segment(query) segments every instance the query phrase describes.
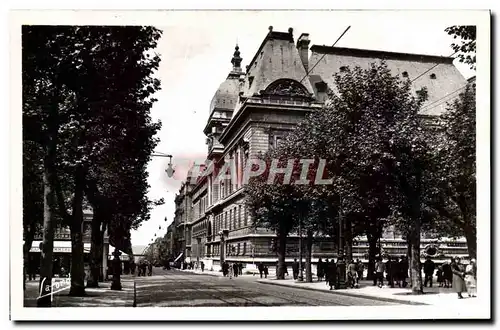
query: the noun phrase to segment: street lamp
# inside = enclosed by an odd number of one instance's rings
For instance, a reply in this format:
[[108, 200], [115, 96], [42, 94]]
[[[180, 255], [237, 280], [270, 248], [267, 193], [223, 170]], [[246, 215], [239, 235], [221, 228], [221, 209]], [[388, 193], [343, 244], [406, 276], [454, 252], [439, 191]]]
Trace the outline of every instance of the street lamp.
[[221, 267], [225, 260], [225, 237], [227, 230], [225, 229], [220, 231], [219, 230], [220, 242], [220, 261]]
[[168, 157], [169, 159], [169, 163], [167, 169], [164, 171], [166, 172], [168, 177], [172, 177], [175, 172], [175, 171], [172, 166], [172, 157], [174, 156], [170, 155], [161, 153], [156, 153], [151, 155], [153, 157]]
[[298, 281], [303, 281], [303, 275], [302, 258], [302, 237], [301, 218], [299, 218], [299, 272]]

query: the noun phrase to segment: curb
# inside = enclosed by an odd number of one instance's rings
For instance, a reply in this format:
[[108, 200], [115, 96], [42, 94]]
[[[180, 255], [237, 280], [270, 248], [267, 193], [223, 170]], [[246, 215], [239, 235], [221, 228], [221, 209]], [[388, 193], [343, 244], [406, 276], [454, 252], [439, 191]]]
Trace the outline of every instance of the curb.
[[326, 290], [311, 288], [302, 287], [291, 285], [280, 283], [275, 283], [267, 281], [262, 281], [258, 280], [257, 282], [263, 284], [279, 286], [291, 288], [295, 288], [305, 290], [316, 291], [326, 293], [341, 295], [351, 297], [370, 299], [379, 301], [397, 303], [401, 304], [414, 305], [424, 306], [425, 305], [430, 305], [424, 303], [406, 300], [390, 298], [370, 296], [370, 295], [355, 294], [344, 292]]

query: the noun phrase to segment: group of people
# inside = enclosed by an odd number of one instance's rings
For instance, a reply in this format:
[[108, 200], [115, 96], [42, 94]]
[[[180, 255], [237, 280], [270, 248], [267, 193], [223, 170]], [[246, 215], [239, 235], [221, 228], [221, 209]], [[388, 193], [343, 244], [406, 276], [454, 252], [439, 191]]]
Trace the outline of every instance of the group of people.
[[[152, 270], [153, 266], [152, 263], [146, 260], [141, 260], [137, 266], [138, 271], [137, 276], [152, 276]], [[135, 268], [136, 268], [135, 264], [131, 264], [131, 274], [134, 275], [135, 273]]]
[[240, 276], [243, 274], [243, 264], [241, 263], [228, 263], [227, 261], [223, 261], [222, 268], [223, 276], [229, 276], [229, 278]]
[[408, 260], [406, 256], [399, 257], [393, 257], [389, 256], [385, 264], [380, 256], [375, 263], [375, 273], [373, 285], [375, 286], [377, 285], [381, 288], [384, 282], [384, 274], [386, 275], [385, 279], [387, 280], [389, 286], [393, 288], [396, 286], [405, 288], [408, 284], [407, 280], [408, 278], [408, 273], [409, 265]]
[[261, 261], [257, 266], [260, 276], [261, 279], [264, 276], [266, 279], [269, 274], [269, 269], [267, 265], [264, 265]]
[[[439, 287], [452, 288], [458, 295], [459, 300], [463, 298], [462, 293], [467, 292], [469, 297], [476, 297], [477, 268], [475, 259], [471, 259], [469, 264], [464, 265], [459, 257], [452, 258], [450, 261], [438, 266], [436, 272], [436, 265], [429, 256], [420, 266], [424, 274], [424, 287], [432, 287], [433, 283], [433, 279], [435, 271]], [[409, 284], [407, 282], [408, 274], [408, 259], [404, 256], [399, 259], [394, 260], [390, 256], [387, 261], [383, 264], [382, 259], [378, 259], [375, 265], [375, 274], [374, 285], [383, 286], [384, 273], [386, 274], [386, 278], [391, 288], [396, 286], [405, 287]]]
[[[457, 294], [459, 299], [463, 298], [462, 293], [467, 292], [469, 297], [475, 297], [477, 293], [477, 268], [475, 259], [470, 260], [469, 264], [464, 265], [459, 257], [456, 257], [438, 267], [436, 274], [438, 283], [440, 287], [451, 287]], [[430, 266], [426, 273], [425, 262], [424, 265], [424, 272], [426, 275], [426, 279], [434, 275], [430, 272], [432, 268]], [[430, 284], [432, 287], [432, 279]]]

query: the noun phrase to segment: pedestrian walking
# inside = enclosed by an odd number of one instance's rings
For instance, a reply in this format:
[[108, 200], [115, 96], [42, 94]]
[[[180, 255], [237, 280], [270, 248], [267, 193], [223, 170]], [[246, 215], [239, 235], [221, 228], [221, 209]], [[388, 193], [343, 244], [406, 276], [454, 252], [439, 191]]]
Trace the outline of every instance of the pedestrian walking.
[[200, 264], [202, 272], [204, 272], [205, 265], [203, 261], [201, 261]]
[[130, 266], [130, 270], [132, 275], [135, 275], [136, 265], [134, 261], [131, 261]]
[[446, 288], [450, 288], [452, 285], [452, 279], [453, 275], [451, 267], [452, 262], [453, 264], [453, 260], [452, 258], [450, 262], [446, 262], [442, 265], [443, 271], [443, 277], [444, 287]]
[[325, 279], [325, 281], [328, 285], [328, 274], [329, 260], [327, 259], [326, 258], [323, 266]]
[[337, 272], [337, 268], [333, 258], [332, 258], [330, 262], [327, 265], [327, 269], [326, 276], [327, 280], [326, 282], [330, 289], [331, 291], [336, 286]]
[[431, 257], [428, 256], [425, 261], [423, 267], [425, 278], [424, 283], [424, 287], [427, 287], [428, 282], [429, 284], [429, 286], [432, 287], [433, 275], [434, 275], [435, 265], [433, 261], [432, 262]]
[[239, 274], [239, 268], [238, 263], [235, 263], [232, 265], [234, 277], [237, 277]]
[[444, 283], [443, 274], [443, 268], [441, 264], [437, 269], [436, 274], [438, 285], [439, 287], [443, 287]]
[[379, 257], [375, 265], [376, 280], [379, 287], [382, 288], [383, 284], [385, 268], [385, 264], [382, 262], [382, 258]]
[[228, 270], [229, 278], [232, 279], [234, 274], [233, 266], [232, 264], [228, 264]]
[[292, 264], [292, 269], [293, 279], [296, 280], [298, 279], [299, 269], [299, 265], [296, 258], [295, 258]]
[[388, 256], [388, 259], [385, 265], [386, 265], [386, 277], [388, 284], [391, 288], [394, 288], [394, 273], [395, 269], [393, 261], [391, 256]]
[[469, 264], [466, 266], [465, 271], [465, 281], [467, 289], [468, 296], [471, 297], [475, 297], [477, 293], [476, 283], [477, 281], [477, 274], [476, 261], [475, 259], [471, 259]]
[[323, 262], [321, 258], [319, 258], [317, 265], [317, 273], [318, 281], [322, 281], [324, 276], [325, 271], [324, 270], [324, 266]]
[[148, 276], [152, 276], [152, 272], [153, 266], [151, 262], [149, 262], [148, 267]]
[[457, 294], [459, 299], [463, 299], [462, 292], [466, 292], [467, 290], [464, 279], [465, 275], [465, 268], [461, 261], [459, 257], [456, 257], [451, 265], [450, 264], [453, 275], [452, 280], [452, 285], [453, 289]]
[[264, 275], [267, 280], [268, 273], [269, 275], [269, 270], [267, 265], [265, 266], [264, 267]]
[[258, 267], [258, 269], [260, 276], [261, 279], [263, 276], [264, 271], [264, 267], [262, 263], [263, 262], [259, 262]]
[[351, 259], [347, 267], [348, 286], [349, 286], [352, 288], [356, 287], [358, 282], [357, 281], [357, 268], [355, 263], [354, 260]]
[[364, 268], [364, 264], [361, 262], [359, 258], [358, 258], [356, 262], [358, 284], [359, 282], [359, 281], [363, 279]]
[[402, 256], [400, 260], [398, 270], [399, 268], [399, 273], [400, 281], [402, 282], [401, 286], [404, 288], [406, 288], [408, 284], [407, 280], [408, 276], [408, 271], [409, 267], [408, 260], [406, 256]]

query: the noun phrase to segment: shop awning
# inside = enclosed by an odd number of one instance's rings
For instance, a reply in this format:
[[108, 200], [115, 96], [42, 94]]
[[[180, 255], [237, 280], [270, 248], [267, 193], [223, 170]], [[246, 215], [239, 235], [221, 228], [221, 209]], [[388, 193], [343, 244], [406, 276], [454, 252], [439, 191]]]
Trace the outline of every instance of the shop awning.
[[182, 257], [183, 253], [179, 253], [181, 254], [173, 261], [176, 262]]
[[[61, 241], [57, 240], [59, 241], [54, 241], [54, 243], [53, 252], [62, 253], [71, 253], [71, 241]], [[29, 252], [33, 252], [37, 253], [41, 252], [40, 249], [40, 243], [43, 241], [32, 241], [32, 246]], [[90, 253], [90, 249], [91, 245], [90, 243], [84, 243], [84, 253]]]

